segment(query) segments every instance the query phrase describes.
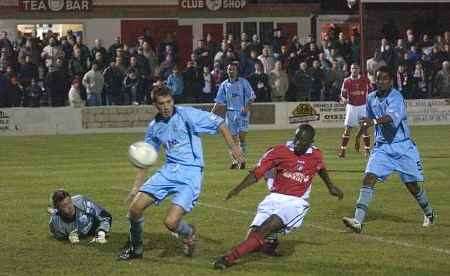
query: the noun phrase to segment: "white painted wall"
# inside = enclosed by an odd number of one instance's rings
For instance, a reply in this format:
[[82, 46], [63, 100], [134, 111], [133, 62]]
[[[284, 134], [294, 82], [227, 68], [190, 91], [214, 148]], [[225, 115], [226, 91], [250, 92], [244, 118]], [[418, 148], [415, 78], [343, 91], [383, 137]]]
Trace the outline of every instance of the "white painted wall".
[[99, 38], [102, 39], [104, 47], [108, 47], [113, 44], [116, 37], [121, 35], [121, 19], [91, 19], [86, 21], [84, 29], [85, 33], [85, 43], [88, 45], [93, 46], [95, 38]]
[[[61, 107], [57, 108], [4, 108], [0, 109], [3, 122], [7, 116], [9, 121], [7, 130], [0, 128], [0, 136], [21, 135], [66, 134], [88, 133], [121, 132], [144, 132], [145, 128], [140, 127], [136, 128], [96, 128], [84, 129], [82, 126], [82, 108]], [[334, 102], [305, 102], [301, 103], [289, 102], [282, 102], [278, 103], [256, 103], [255, 105], [275, 104], [275, 124], [259, 125], [251, 124], [249, 129], [294, 129], [299, 123], [289, 123], [289, 118], [300, 103], [312, 107], [319, 116], [319, 120], [309, 122], [314, 126], [320, 128], [341, 128], [343, 125], [343, 117], [345, 113], [345, 109], [344, 105]], [[447, 103], [448, 99], [434, 99], [432, 100], [407, 100], [408, 110], [408, 120], [411, 125], [450, 125], [450, 107]], [[142, 108], [138, 106], [129, 106], [127, 107], [101, 107], [104, 108]], [[334, 117], [339, 114], [338, 119], [330, 118], [330, 116]], [[4, 127], [4, 121], [0, 126]]]
[[2, 20], [4, 19], [0, 20], [0, 31], [6, 31], [8, 32], [8, 36], [11, 40], [15, 38], [16, 36], [17, 31], [16, 25], [17, 25], [15, 20]]

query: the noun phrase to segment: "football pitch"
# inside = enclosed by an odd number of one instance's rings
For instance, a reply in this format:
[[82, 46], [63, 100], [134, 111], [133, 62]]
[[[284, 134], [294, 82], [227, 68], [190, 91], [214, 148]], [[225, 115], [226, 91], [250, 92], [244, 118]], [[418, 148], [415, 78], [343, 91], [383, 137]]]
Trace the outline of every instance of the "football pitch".
[[[283, 257], [270, 257], [257, 253], [245, 257], [236, 265], [224, 272], [214, 271], [211, 266], [213, 261], [243, 239], [258, 204], [267, 192], [265, 183], [261, 181], [229, 201], [223, 200], [227, 192], [241, 181], [247, 171], [230, 170], [228, 153], [221, 136], [206, 136], [203, 142], [206, 164], [202, 194], [198, 205], [185, 219], [197, 226], [199, 237], [197, 250], [193, 259], [182, 256], [181, 243], [171, 236], [162, 224], [169, 201], [160, 206], [148, 208], [145, 213], [144, 259], [130, 262], [116, 262], [116, 255], [127, 240], [128, 226], [126, 217], [127, 207], [124, 201], [133, 182], [135, 170], [127, 160], [127, 145], [143, 138], [143, 133], [18, 137], [0, 137], [0, 275], [220, 275], [224, 273], [231, 275], [380, 275], [450, 275], [450, 126], [428, 127], [413, 127], [412, 133], [422, 155], [426, 179], [425, 186], [432, 204], [438, 214], [437, 224], [429, 228], [421, 228], [423, 217], [419, 207], [395, 174], [385, 183], [378, 184], [374, 199], [370, 205], [368, 219], [362, 234], [349, 233], [342, 224], [341, 217], [351, 215], [359, 192], [365, 161], [362, 155], [349, 148], [346, 159], [338, 159], [335, 152], [340, 143], [341, 129], [317, 129], [315, 144], [324, 152], [326, 164], [332, 179], [345, 193], [342, 202], [329, 195], [319, 176], [315, 178], [310, 199], [311, 209], [301, 229], [281, 238], [280, 249]], [[112, 231], [107, 244], [88, 245], [88, 239], [75, 246], [55, 240], [48, 235], [48, 216], [46, 212], [49, 194], [52, 190], [63, 187], [73, 194], [85, 194], [107, 209], [113, 216]], [[277, 131], [251, 131], [248, 136], [249, 151], [248, 163], [253, 165], [270, 145], [283, 143], [294, 134], [292, 130]]]

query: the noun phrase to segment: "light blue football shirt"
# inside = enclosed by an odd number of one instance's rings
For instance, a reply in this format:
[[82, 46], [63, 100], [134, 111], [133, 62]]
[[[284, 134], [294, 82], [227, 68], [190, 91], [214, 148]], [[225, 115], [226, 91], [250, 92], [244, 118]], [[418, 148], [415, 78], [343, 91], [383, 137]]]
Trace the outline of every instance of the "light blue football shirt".
[[[50, 218], [49, 227], [52, 234], [58, 239], [64, 239], [68, 237], [72, 231], [76, 230], [79, 236], [84, 236], [102, 230], [109, 233], [111, 227], [112, 219], [109, 213], [103, 208], [88, 198], [81, 195], [76, 195], [71, 198], [76, 211], [74, 221], [70, 222], [65, 222], [55, 208]], [[92, 228], [96, 226], [96, 230]]]
[[392, 119], [392, 122], [388, 124], [379, 124], [374, 127], [375, 137], [375, 141], [381, 143], [394, 143], [404, 141], [410, 139], [410, 130], [407, 123], [407, 113], [405, 100], [399, 91], [393, 88], [392, 87], [390, 93], [385, 97], [379, 97], [376, 90], [368, 95], [368, 101], [366, 107], [367, 111], [367, 115], [370, 119], [379, 118], [385, 115], [389, 115]]
[[158, 151], [162, 145], [166, 155], [166, 163], [176, 163], [188, 166], [193, 166], [204, 167], [202, 144], [200, 134], [217, 134], [220, 125], [225, 121], [222, 118], [212, 113], [189, 107], [184, 107], [176, 106], [173, 115], [167, 119], [157, 116], [149, 125], [145, 137], [145, 141], [154, 146]]
[[246, 79], [238, 77], [235, 81], [231, 81], [228, 79], [222, 82], [219, 88], [215, 101], [216, 103], [225, 104], [228, 111], [241, 111], [242, 108], [248, 105], [249, 102], [254, 101], [255, 95], [253, 90], [249, 82]]

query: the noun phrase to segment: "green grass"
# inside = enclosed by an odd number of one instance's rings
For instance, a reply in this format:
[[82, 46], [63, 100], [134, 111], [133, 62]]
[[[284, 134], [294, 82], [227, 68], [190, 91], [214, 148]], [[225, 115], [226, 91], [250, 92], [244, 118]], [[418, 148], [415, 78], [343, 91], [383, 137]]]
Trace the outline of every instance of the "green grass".
[[[203, 190], [200, 203], [186, 219], [197, 226], [199, 233], [199, 246], [195, 257], [191, 259], [182, 256], [178, 241], [173, 239], [161, 224], [169, 202], [148, 209], [145, 214], [145, 259], [130, 263], [116, 261], [115, 256], [127, 238], [126, 206], [124, 201], [134, 179], [134, 170], [127, 161], [126, 152], [129, 144], [142, 138], [143, 134], [98, 134], [94, 135], [16, 137], [0, 137], [0, 247], [0, 275], [221, 275], [212, 269], [212, 260], [243, 239], [256, 207], [267, 192], [263, 181], [244, 191], [237, 197], [227, 202], [223, 200], [227, 192], [245, 176], [245, 171], [228, 171], [228, 155], [221, 136], [209, 136], [204, 139], [206, 166]], [[365, 162], [362, 156], [350, 150], [346, 160], [338, 160], [336, 155], [341, 129], [317, 129], [316, 145], [323, 150], [332, 179], [346, 194], [341, 203], [329, 195], [318, 177], [314, 181], [311, 197], [312, 208], [301, 229], [282, 238], [280, 249], [284, 257], [272, 258], [257, 254], [244, 257], [240, 263], [226, 271], [230, 275], [360, 275], [365, 274], [406, 275], [450, 275], [450, 209], [449, 205], [450, 151], [450, 126], [413, 127], [413, 134], [422, 154], [427, 181], [425, 185], [430, 199], [439, 214], [438, 224], [428, 229], [421, 228], [422, 217], [420, 209], [396, 176], [392, 176], [385, 184], [380, 184], [370, 208], [364, 234], [358, 235], [346, 232], [340, 220], [342, 216], [351, 215], [357, 198]], [[89, 246], [85, 240], [73, 247], [66, 242], [59, 242], [51, 238], [48, 232], [46, 208], [49, 192], [62, 186], [72, 193], [81, 193], [94, 199], [113, 214], [113, 227], [109, 242], [104, 245]], [[251, 131], [249, 135], [249, 162], [255, 162], [267, 147], [276, 143], [283, 143], [293, 131]]]

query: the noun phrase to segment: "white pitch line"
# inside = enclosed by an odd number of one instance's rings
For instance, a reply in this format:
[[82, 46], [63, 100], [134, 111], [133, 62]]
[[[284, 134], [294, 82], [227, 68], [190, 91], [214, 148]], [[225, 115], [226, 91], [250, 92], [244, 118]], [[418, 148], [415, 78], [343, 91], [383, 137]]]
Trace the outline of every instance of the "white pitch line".
[[[375, 236], [371, 236], [366, 234], [357, 234], [359, 238], [362, 238], [367, 240], [376, 241], [383, 243], [401, 246], [409, 248], [419, 249], [423, 249], [440, 253], [443, 253], [450, 256], [450, 250], [448, 249], [433, 247], [416, 245], [411, 243], [401, 241], [397, 241], [386, 239], [382, 237]], [[254, 215], [254, 213], [247, 211], [240, 210], [236, 209], [213, 205], [205, 203], [197, 203], [199, 205], [220, 210], [230, 211], [241, 214], [248, 215]], [[349, 231], [339, 230], [335, 229], [316, 225], [308, 223], [304, 226], [318, 229], [324, 231], [335, 233], [346, 233]]]
[[[445, 254], [450, 256], [450, 250], [448, 249], [432, 247], [422, 246], [400, 241], [389, 240], [382, 237], [375, 236], [371, 236], [366, 234], [358, 234], [358, 237], [363, 239], [381, 242], [383, 243], [401, 246], [409, 248], [419, 249], [423, 249], [436, 252]], [[230, 211], [241, 214], [246, 215], [254, 215], [254, 213], [252, 212], [241, 210], [225, 207], [203, 203], [199, 202], [198, 205], [220, 210]], [[304, 226], [309, 227], [317, 229], [328, 232], [337, 233], [346, 233], [349, 231], [342, 230], [338, 230], [333, 228], [325, 227], [309, 223]], [[130, 191], [127, 189], [115, 187], [111, 187], [114, 189], [124, 191]]]

